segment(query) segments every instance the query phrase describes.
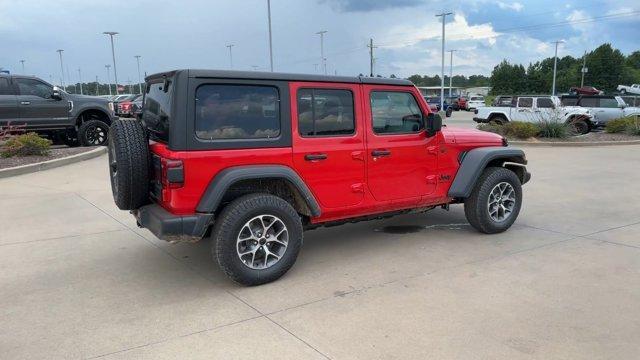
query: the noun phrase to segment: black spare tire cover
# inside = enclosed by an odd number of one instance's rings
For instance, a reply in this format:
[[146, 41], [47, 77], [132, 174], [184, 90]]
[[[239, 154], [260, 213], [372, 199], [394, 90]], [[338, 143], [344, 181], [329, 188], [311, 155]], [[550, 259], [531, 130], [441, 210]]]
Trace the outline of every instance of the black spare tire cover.
[[138, 120], [124, 120], [120, 119], [113, 122], [109, 132], [109, 170], [113, 197], [116, 204], [121, 210], [131, 210], [136, 209], [149, 202], [149, 152], [147, 135], [145, 130]]

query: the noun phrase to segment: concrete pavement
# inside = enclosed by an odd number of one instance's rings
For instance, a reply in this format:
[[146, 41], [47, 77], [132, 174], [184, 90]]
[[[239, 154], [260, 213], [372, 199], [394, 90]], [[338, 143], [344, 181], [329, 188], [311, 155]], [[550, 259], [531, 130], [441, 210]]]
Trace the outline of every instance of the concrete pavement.
[[136, 228], [131, 216], [115, 207], [109, 190], [106, 156], [66, 167], [0, 180], [0, 358], [93, 358], [144, 359], [197, 358], [350, 359], [429, 358], [464, 359], [606, 359], [637, 358], [640, 351], [640, 191], [640, 147], [628, 146], [581, 148], [526, 148], [533, 179], [524, 189], [524, 207], [512, 230], [495, 236], [480, 235], [467, 225], [461, 206], [420, 214], [306, 232], [305, 244], [295, 267], [279, 281], [259, 287], [241, 288], [224, 277], [210, 258], [210, 242], [172, 245], [158, 240], [146, 230]]

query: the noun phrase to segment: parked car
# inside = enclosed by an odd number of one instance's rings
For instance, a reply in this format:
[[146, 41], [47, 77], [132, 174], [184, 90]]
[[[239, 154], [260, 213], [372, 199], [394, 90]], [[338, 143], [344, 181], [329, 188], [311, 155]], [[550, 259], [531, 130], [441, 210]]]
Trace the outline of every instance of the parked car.
[[467, 98], [465, 97], [459, 97], [457, 100], [459, 108], [460, 109], [465, 109], [466, 111], [467, 105]]
[[492, 102], [491, 106], [497, 106], [506, 107], [513, 106], [513, 101], [514, 97], [512, 96], [498, 95], [500, 96], [496, 96]]
[[619, 85], [616, 90], [621, 94], [628, 94], [626, 93], [635, 94], [639, 94], [640, 96], [640, 84], [634, 84], [630, 86], [623, 85]]
[[112, 104], [108, 100], [93, 96], [70, 94], [36, 77], [0, 74], [0, 126], [13, 125], [24, 125], [27, 131], [34, 131], [55, 141], [64, 143], [70, 146], [93, 146], [106, 144], [109, 127], [115, 118]]
[[117, 112], [118, 116], [123, 117], [133, 117], [135, 113], [133, 106], [135, 101], [139, 100], [141, 101], [143, 96], [142, 94], [138, 94], [120, 101], [117, 104]]
[[466, 103], [466, 110], [470, 111], [481, 107], [485, 107], [485, 102], [484, 97], [480, 96], [471, 96], [467, 102]]
[[621, 96], [621, 97], [626, 104], [627, 106], [636, 107], [640, 107], [640, 96]]
[[292, 267], [302, 246], [303, 230], [426, 210], [463, 202], [466, 216], [472, 226], [482, 233], [498, 233], [507, 230], [517, 218], [522, 202], [521, 186], [529, 180], [524, 151], [508, 146], [503, 136], [477, 130], [442, 127], [442, 119], [431, 111], [416, 87], [408, 80], [358, 77], [342, 77], [273, 73], [195, 70], [179, 70], [148, 76], [141, 121], [122, 119], [116, 121], [110, 134], [109, 167], [114, 201], [120, 209], [131, 211], [140, 225], [164, 240], [192, 242], [210, 236], [214, 260], [227, 275], [240, 284], [255, 285], [277, 280]]
[[562, 106], [560, 99], [556, 96], [539, 96], [534, 95], [530, 96], [515, 96], [513, 102], [516, 106], [483, 107], [477, 108], [473, 120], [479, 123], [484, 123], [493, 122], [499, 124], [504, 124], [510, 121], [539, 122], [542, 121], [560, 121], [569, 124], [580, 134], [585, 134], [595, 127], [592, 111], [586, 108], [576, 107]]
[[445, 103], [449, 104], [453, 111], [459, 111], [460, 109], [459, 103], [458, 101], [458, 97], [453, 96], [451, 97], [446, 97], [445, 99]]
[[611, 120], [618, 119], [624, 117], [636, 115], [640, 115], [640, 107], [628, 106], [622, 97], [616, 96], [561, 96], [561, 103], [565, 106], [577, 106], [591, 109], [591, 113], [593, 117], [592, 121], [593, 127], [603, 127]]
[[125, 116], [125, 117], [129, 114], [123, 113], [121, 112], [122, 108], [121, 110], [120, 104], [124, 102], [129, 101], [139, 95], [135, 94], [122, 94], [117, 96], [116, 96], [113, 101], [115, 111], [117, 116]]
[[599, 95], [603, 94], [603, 92], [591, 86], [584, 86], [582, 87], [571, 87], [569, 91], [570, 94], [575, 95]]

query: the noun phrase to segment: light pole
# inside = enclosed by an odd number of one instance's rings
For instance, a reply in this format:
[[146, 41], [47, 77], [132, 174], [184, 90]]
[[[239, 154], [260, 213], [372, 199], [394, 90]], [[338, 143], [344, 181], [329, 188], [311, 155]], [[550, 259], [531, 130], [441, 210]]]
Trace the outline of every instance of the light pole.
[[236, 45], [232, 44], [229, 44], [225, 46], [228, 48], [229, 48], [229, 54], [230, 64], [230, 68], [233, 69], [233, 62], [232, 51], [232, 47]]
[[452, 97], [452, 84], [453, 70], [452, 72], [453, 66], [453, 53], [457, 51], [458, 50], [450, 50], [447, 52], [450, 52], [450, 74], [449, 93], [449, 97]]
[[376, 48], [378, 47], [373, 45], [373, 40], [374, 39], [370, 38], [370, 43], [366, 46], [369, 47], [370, 57], [370, 77], [373, 77], [374, 75], [374, 62], [375, 64], [374, 57], [374, 48]]
[[554, 41], [555, 47], [554, 63], [553, 76], [552, 88], [552, 92], [551, 96], [556, 94], [556, 84], [557, 64], [557, 56], [558, 46], [559, 44], [565, 42], [561, 40], [559, 41]]
[[581, 76], [581, 87], [585, 86], [584, 85], [584, 81], [585, 75], [588, 71], [588, 69], [586, 66], [586, 57], [587, 55], [586, 50], [583, 57], [583, 65], [581, 71], [582, 75]]
[[327, 75], [327, 68], [326, 59], [324, 55], [324, 34], [328, 32], [329, 31], [323, 30], [316, 33], [316, 34], [320, 35], [321, 55], [321, 62], [323, 69], [325, 75]]
[[267, 0], [268, 14], [268, 25], [269, 45], [270, 66], [270, 71], [272, 72], [274, 71], [273, 66], [273, 60], [272, 41], [272, 37], [271, 16], [271, 11], [270, 0]]
[[26, 75], [25, 68], [25, 60], [20, 60], [20, 62], [22, 66], [22, 74], [25, 75]]
[[435, 16], [437, 17], [442, 17], [442, 55], [441, 78], [441, 105], [440, 109], [445, 111], [444, 106], [444, 86], [445, 52], [445, 30], [446, 16], [454, 14], [452, 12], [444, 13], [444, 12]]
[[106, 64], [105, 67], [107, 70], [107, 83], [109, 91], [109, 95], [111, 96], [112, 95], [110, 79], [110, 69], [111, 65]]
[[137, 61], [138, 79], [139, 94], [142, 94], [141, 86], [142, 82], [141, 81], [140, 64], [140, 60], [141, 56], [140, 55], [136, 55], [133, 57], [135, 57]]
[[114, 77], [116, 89], [116, 95], [118, 92], [118, 87], [117, 72], [115, 56], [114, 43], [113, 36], [119, 34], [118, 32], [109, 31], [107, 32], [103, 32], [103, 34], [108, 35], [110, 36], [111, 46], [112, 55], [114, 72]]
[[82, 69], [78, 68], [79, 79], [80, 87], [80, 94], [83, 95], [82, 79], [81, 76], [81, 70]]
[[62, 77], [61, 80], [62, 84], [61, 84], [64, 89], [66, 90], [64, 78], [64, 72], [63, 59], [62, 54], [64, 50], [62, 49], [57, 49], [59, 50], [55, 50], [59, 53], [60, 64], [61, 68], [61, 73]]
[[95, 78], [96, 86], [96, 96], [100, 96], [99, 87], [99, 82], [97, 74]]

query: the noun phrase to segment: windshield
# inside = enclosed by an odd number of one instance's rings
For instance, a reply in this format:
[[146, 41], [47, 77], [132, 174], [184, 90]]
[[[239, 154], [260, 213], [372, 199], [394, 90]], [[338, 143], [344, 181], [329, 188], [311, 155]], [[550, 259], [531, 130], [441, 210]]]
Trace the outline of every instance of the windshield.
[[472, 97], [471, 96], [470, 101], [482, 101], [484, 100], [483, 97]]

